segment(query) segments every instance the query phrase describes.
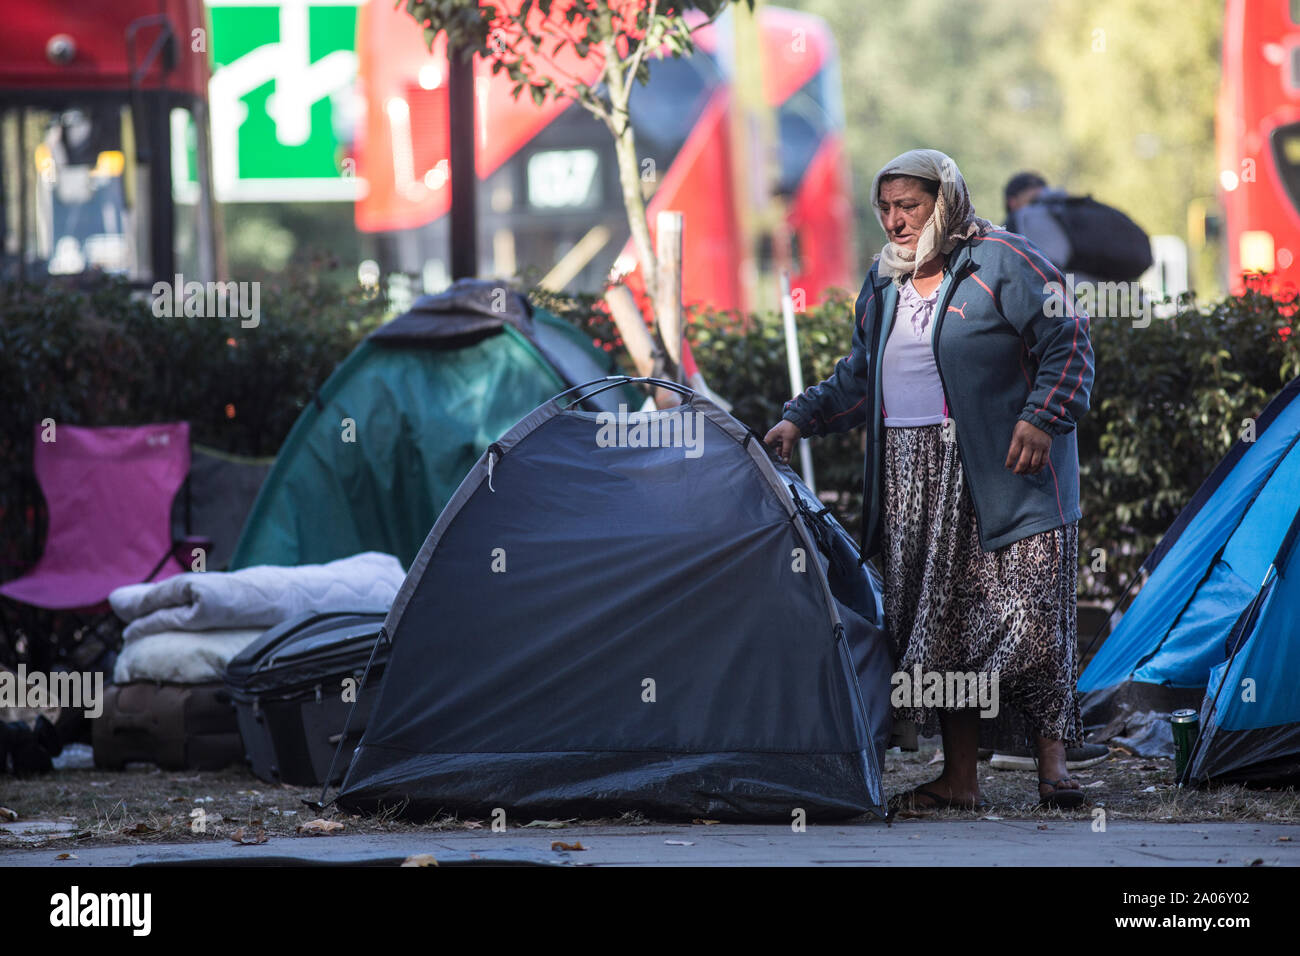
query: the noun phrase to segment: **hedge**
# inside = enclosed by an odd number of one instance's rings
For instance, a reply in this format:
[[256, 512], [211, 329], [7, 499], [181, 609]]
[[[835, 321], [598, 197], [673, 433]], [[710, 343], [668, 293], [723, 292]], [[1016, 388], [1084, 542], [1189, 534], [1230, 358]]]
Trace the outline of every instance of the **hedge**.
[[32, 474], [33, 427], [43, 419], [84, 426], [132, 425], [161, 421], [188, 420], [193, 440], [233, 453], [254, 456], [274, 454], [304, 405], [365, 332], [380, 322], [385, 306], [381, 297], [349, 292], [317, 279], [316, 267], [287, 274], [282, 281], [259, 285], [260, 311], [257, 327], [244, 328], [240, 318], [155, 316], [151, 298], [114, 279], [86, 289], [62, 284], [0, 284], [0, 489], [0, 580], [14, 577], [40, 553], [42, 502]]
[[[0, 578], [11, 577], [39, 553], [38, 504], [31, 472], [32, 425], [44, 418], [82, 425], [120, 425], [188, 419], [195, 440], [242, 455], [272, 455], [317, 387], [384, 313], [383, 300], [316, 279], [316, 270], [302, 270], [261, 288], [262, 318], [257, 329], [243, 329], [238, 319], [161, 318], [121, 283], [81, 291], [60, 286], [0, 285], [0, 401], [6, 411], [0, 432]], [[1083, 519], [1080, 526], [1080, 596], [1112, 597], [1121, 591], [1172, 520], [1237, 437], [1246, 418], [1257, 415], [1273, 394], [1300, 371], [1300, 344], [1291, 332], [1295, 304], [1255, 289], [1204, 308], [1184, 302], [1174, 316], [1137, 329], [1128, 320], [1094, 319], [1090, 325], [1097, 363], [1091, 410], [1079, 427]], [[783, 332], [779, 314], [751, 316], [689, 309], [686, 335], [710, 387], [733, 403], [733, 414], [761, 435], [775, 423], [789, 394]], [[853, 296], [834, 291], [798, 317], [802, 368], [808, 385], [826, 378], [850, 344]], [[813, 440], [817, 485], [852, 533], [860, 526], [863, 437], [860, 431]], [[533, 291], [530, 298], [581, 327], [627, 366], [621, 342], [602, 302], [594, 296], [568, 297]], [[1104, 550], [1105, 570], [1094, 574], [1096, 548]]]

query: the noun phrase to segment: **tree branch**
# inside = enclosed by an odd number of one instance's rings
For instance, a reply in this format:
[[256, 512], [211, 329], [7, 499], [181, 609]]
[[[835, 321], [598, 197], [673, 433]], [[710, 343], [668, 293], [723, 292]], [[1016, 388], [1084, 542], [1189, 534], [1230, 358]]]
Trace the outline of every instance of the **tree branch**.
[[632, 57], [629, 69], [623, 86], [628, 92], [629, 101], [632, 86], [635, 81], [650, 38], [654, 31], [658, 0], [651, 0], [647, 16], [647, 29]]
[[[721, 5], [711, 14], [707, 15], [705, 19], [701, 21], [693, 27], [688, 25], [687, 30], [688, 34], [693, 35], [696, 31], [713, 24], [724, 11], [732, 6], [738, 6], [740, 3], [734, 3], [730, 5]], [[680, 17], [684, 20], [684, 16], [679, 14]]]

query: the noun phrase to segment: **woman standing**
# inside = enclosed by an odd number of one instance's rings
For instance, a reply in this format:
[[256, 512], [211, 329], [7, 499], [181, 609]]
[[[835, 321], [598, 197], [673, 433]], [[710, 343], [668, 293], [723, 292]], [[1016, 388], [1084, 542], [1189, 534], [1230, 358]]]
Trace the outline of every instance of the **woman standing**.
[[[1026, 240], [975, 216], [965, 182], [952, 159], [935, 150], [912, 150], [888, 163], [872, 181], [871, 201], [889, 241], [871, 268], [856, 303], [852, 353], [838, 363], [832, 377], [786, 403], [783, 419], [764, 439], [785, 460], [799, 438], [868, 426], [864, 483], [863, 554], [883, 561], [886, 624], [893, 637], [899, 675], [977, 673], [1034, 733], [1039, 760], [1039, 798], [1046, 806], [1077, 807], [1084, 797], [1065, 767], [1065, 746], [1083, 736], [1075, 690], [1078, 463], [1074, 426], [1088, 408], [1094, 366], [1086, 319], [1060, 294], [1064, 281], [1048, 260]], [[915, 722], [927, 736], [942, 731], [945, 768], [938, 779], [895, 799], [894, 806], [975, 808], [981, 803], [976, 769], [982, 704], [906, 692], [894, 716]]]

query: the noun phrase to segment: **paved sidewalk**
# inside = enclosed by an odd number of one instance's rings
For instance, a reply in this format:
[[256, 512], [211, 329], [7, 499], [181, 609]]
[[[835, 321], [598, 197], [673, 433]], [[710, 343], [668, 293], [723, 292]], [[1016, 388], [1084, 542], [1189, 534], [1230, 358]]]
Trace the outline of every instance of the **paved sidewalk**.
[[[430, 854], [443, 865], [490, 863], [621, 866], [730, 866], [809, 865], [896, 866], [918, 865], [993, 866], [1203, 866], [1229, 868], [1255, 865], [1300, 867], [1300, 825], [1200, 823], [1166, 824], [1113, 822], [1105, 832], [1093, 832], [1090, 821], [943, 821], [910, 819], [893, 824], [814, 825], [797, 834], [787, 825], [629, 826], [540, 830], [474, 831], [284, 838], [253, 846], [207, 843], [77, 848], [69, 841], [54, 841], [35, 849], [0, 848], [0, 866], [50, 866], [65, 867], [155, 865], [306, 864], [343, 865], [396, 863], [411, 855]], [[584, 851], [551, 850], [554, 841], [583, 845]], [[57, 854], [75, 852], [76, 860], [57, 861]]]

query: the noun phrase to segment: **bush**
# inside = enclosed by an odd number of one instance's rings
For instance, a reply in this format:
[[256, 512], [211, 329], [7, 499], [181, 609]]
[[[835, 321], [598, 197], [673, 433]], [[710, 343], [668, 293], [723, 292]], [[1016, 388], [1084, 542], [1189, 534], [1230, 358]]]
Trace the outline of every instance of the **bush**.
[[[381, 318], [385, 303], [318, 280], [314, 268], [261, 287], [261, 323], [243, 330], [238, 319], [161, 318], [119, 282], [82, 292], [55, 285], [0, 285], [0, 403], [7, 411], [0, 435], [0, 580], [13, 576], [40, 553], [39, 497], [31, 473], [33, 425], [45, 418], [80, 425], [124, 425], [187, 419], [195, 440], [238, 454], [261, 455], [276, 452], [302, 408], [341, 360]], [[1081, 473], [1080, 588], [1084, 596], [1116, 596], [1251, 418], [1300, 370], [1300, 344], [1291, 329], [1296, 302], [1274, 297], [1257, 288], [1205, 308], [1184, 304], [1173, 318], [1135, 329], [1129, 321], [1094, 319], [1090, 326], [1097, 364], [1091, 410], [1079, 427]], [[686, 336], [709, 386], [731, 403], [736, 417], [761, 436], [778, 421], [789, 394], [783, 328], [777, 313], [752, 316], [688, 309]], [[826, 379], [850, 344], [854, 296], [838, 290], [798, 317], [802, 366], [807, 386]], [[812, 442], [817, 485], [852, 534], [860, 529], [863, 435], [861, 430]], [[632, 371], [602, 299], [595, 296], [563, 296], [532, 290], [530, 299], [581, 327]], [[1105, 552], [1105, 573], [1092, 571], [1096, 548]]]
[[[1170, 320], [1153, 319], [1148, 327], [1135, 329], [1130, 321], [1094, 319], [1090, 325], [1097, 366], [1090, 411], [1079, 426], [1082, 519], [1080, 525], [1081, 588], [1086, 594], [1116, 596], [1128, 586], [1135, 572], [1194, 493], [1243, 432], [1245, 418], [1257, 416], [1272, 397], [1300, 371], [1300, 349], [1292, 332], [1293, 303], [1252, 290], [1201, 309], [1186, 303]], [[1104, 550], [1105, 573], [1093, 573], [1094, 549]]]
[[37, 558], [42, 544], [41, 499], [32, 474], [33, 428], [44, 419], [82, 426], [132, 425], [163, 421], [188, 420], [193, 440], [236, 454], [263, 455], [275, 453], [303, 407], [336, 366], [380, 319], [384, 301], [316, 280], [316, 269], [305, 269], [260, 287], [260, 323], [244, 329], [239, 318], [155, 317], [150, 298], [113, 279], [86, 290], [58, 284], [0, 284], [0, 404], [6, 411], [0, 430], [0, 578], [10, 579]]

